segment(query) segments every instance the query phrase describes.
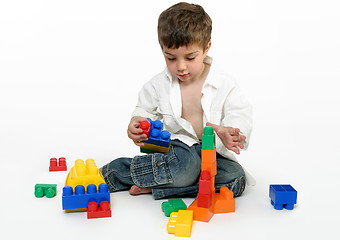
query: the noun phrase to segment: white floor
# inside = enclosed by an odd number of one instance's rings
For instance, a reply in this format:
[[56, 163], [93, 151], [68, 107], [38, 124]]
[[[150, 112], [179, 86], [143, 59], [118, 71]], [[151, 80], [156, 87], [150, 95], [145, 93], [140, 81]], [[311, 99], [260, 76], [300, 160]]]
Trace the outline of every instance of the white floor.
[[[157, 41], [156, 26], [159, 13], [177, 1], [151, 1], [152, 8], [143, 1], [103, 1], [96, 3], [89, 1], [0, 1], [0, 158], [1, 216], [0, 239], [15, 239], [19, 236], [31, 239], [177, 239], [165, 231], [168, 220], [161, 211], [161, 201], [156, 201], [149, 195], [134, 197], [125, 192], [111, 194], [112, 206], [112, 218], [87, 220], [85, 213], [64, 213], [61, 209], [61, 194], [67, 172], [48, 173], [50, 157], [66, 157], [69, 170], [77, 159], [93, 158], [99, 167], [117, 157], [138, 155], [138, 148], [126, 137], [126, 127], [137, 100], [137, 94], [142, 85], [165, 66]], [[215, 215], [209, 223], [194, 222], [191, 239], [283, 239], [339, 239], [340, 159], [340, 120], [339, 101], [340, 63], [339, 4], [335, 1], [309, 1], [305, 0], [283, 1], [224, 1], [212, 0], [208, 1], [194, 1], [202, 4], [213, 19], [213, 43], [210, 54], [235, 77], [254, 108], [254, 128], [249, 149], [239, 156], [240, 163], [257, 179], [257, 186], [248, 187], [243, 195], [236, 200], [236, 213]], [[274, 211], [268, 196], [269, 184], [292, 184], [298, 192], [298, 203], [293, 210]], [[56, 198], [34, 198], [35, 183], [57, 183], [58, 191]], [[183, 199], [189, 205], [194, 199]]]
[[[69, 169], [74, 165], [74, 159], [93, 157], [96, 161], [97, 165], [101, 166], [116, 156], [139, 153], [137, 149], [127, 140], [112, 141], [118, 146], [113, 148], [118, 151], [111, 155], [99, 144], [100, 140], [93, 135], [90, 141], [92, 129], [85, 133], [80, 131], [75, 134], [83, 136], [73, 145], [71, 129], [47, 129], [47, 123], [39, 126], [33, 123], [39, 120], [38, 113], [34, 112], [25, 116], [33, 120], [14, 124], [8, 121], [6, 130], [2, 131], [3, 140], [1, 145], [6, 147], [1, 150], [2, 167], [1, 182], [2, 193], [1, 202], [1, 215], [4, 221], [1, 234], [21, 235], [43, 239], [61, 239], [67, 236], [71, 238], [80, 236], [84, 239], [91, 239], [95, 237], [109, 237], [120, 239], [129, 236], [129, 238], [150, 237], [149, 239], [175, 239], [166, 232], [167, 219], [160, 210], [163, 200], [155, 201], [150, 194], [134, 197], [125, 192], [111, 194], [112, 208], [112, 217], [105, 219], [87, 220], [86, 213], [64, 213], [61, 208], [61, 196], [67, 172], [48, 172], [49, 158], [66, 156]], [[328, 154], [316, 149], [313, 153], [295, 150], [286, 150], [290, 145], [265, 151], [256, 151], [255, 147], [260, 147], [261, 138], [254, 131], [254, 146], [242, 154], [241, 161], [258, 181], [256, 186], [248, 187], [243, 195], [236, 199], [236, 213], [215, 215], [209, 223], [194, 222], [191, 239], [206, 239], [210, 236], [219, 237], [224, 233], [226, 238], [251, 239], [303, 239], [328, 236], [332, 239], [339, 235], [337, 230], [339, 210], [337, 206], [340, 195], [338, 190], [339, 182], [338, 168], [339, 151], [333, 146]], [[298, 203], [292, 211], [285, 210], [279, 211], [272, 209], [268, 195], [269, 184], [277, 184], [286, 183], [291, 184], [298, 192]], [[38, 199], [33, 195], [35, 183], [57, 183], [58, 195], [51, 199], [44, 198]], [[299, 149], [303, 149], [314, 141], [311, 134], [300, 144]], [[189, 205], [194, 199], [183, 199]], [[92, 127], [102, 132], [103, 126]], [[53, 113], [47, 111], [49, 116]], [[16, 120], [21, 115], [16, 115]]]

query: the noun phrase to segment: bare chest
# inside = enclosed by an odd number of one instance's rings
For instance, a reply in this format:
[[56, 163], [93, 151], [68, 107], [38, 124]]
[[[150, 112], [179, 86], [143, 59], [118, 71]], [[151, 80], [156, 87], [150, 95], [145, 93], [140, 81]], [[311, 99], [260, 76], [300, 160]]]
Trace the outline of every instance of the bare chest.
[[203, 111], [201, 103], [201, 96], [202, 98], [201, 88], [198, 88], [190, 87], [188, 88], [181, 88], [182, 104], [182, 118], [190, 122], [195, 132], [199, 139], [200, 139], [203, 132]]

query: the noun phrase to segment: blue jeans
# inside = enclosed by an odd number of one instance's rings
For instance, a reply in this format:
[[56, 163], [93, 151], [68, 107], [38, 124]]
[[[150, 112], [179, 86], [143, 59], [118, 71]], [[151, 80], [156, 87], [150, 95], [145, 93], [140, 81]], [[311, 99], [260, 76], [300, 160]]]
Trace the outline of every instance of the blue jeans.
[[[155, 153], [144, 155], [135, 156], [134, 158], [128, 158], [124, 157], [116, 159], [102, 167], [102, 173], [109, 188], [110, 192], [129, 190], [133, 184], [143, 188], [151, 188], [154, 199], [159, 199], [173, 197], [195, 197], [199, 189], [199, 179], [201, 167], [201, 144], [195, 144], [190, 147], [178, 140], [172, 140], [169, 153]], [[241, 165], [234, 161], [225, 158], [217, 153], [217, 174], [215, 177], [215, 187], [218, 192], [221, 186], [226, 186], [234, 193], [234, 197], [240, 196], [244, 190], [245, 186], [245, 173]]]

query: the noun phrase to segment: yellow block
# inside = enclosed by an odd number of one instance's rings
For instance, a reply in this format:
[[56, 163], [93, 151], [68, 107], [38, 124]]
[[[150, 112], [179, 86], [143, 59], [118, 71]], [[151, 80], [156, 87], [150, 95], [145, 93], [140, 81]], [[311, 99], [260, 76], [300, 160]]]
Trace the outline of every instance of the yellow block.
[[170, 148], [170, 146], [168, 147], [160, 146], [152, 144], [146, 143], [145, 142], [143, 147], [140, 148], [146, 149], [152, 151], [163, 153], [165, 153], [169, 152]]
[[86, 159], [86, 165], [82, 159], [79, 159], [75, 161], [75, 166], [72, 167], [66, 179], [65, 186], [70, 186], [74, 188], [78, 185], [82, 185], [85, 187], [90, 184], [94, 184], [98, 187], [101, 183], [105, 183], [105, 181], [101, 173], [98, 169], [93, 159]]
[[193, 222], [193, 211], [191, 210], [178, 210], [180, 211], [171, 213], [167, 227], [167, 230], [169, 234], [174, 234], [175, 236], [182, 237], [190, 237], [191, 235], [192, 226]]

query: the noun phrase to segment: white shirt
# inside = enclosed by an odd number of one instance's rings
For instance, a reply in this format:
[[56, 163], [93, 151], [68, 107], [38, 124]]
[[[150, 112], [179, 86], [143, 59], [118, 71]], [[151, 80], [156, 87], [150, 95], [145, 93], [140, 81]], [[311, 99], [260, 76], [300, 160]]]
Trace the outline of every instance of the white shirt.
[[[180, 140], [189, 146], [199, 142], [199, 140], [190, 122], [181, 117], [182, 109], [182, 104], [180, 86], [177, 77], [171, 75], [167, 67], [164, 71], [158, 74], [145, 84], [139, 93], [138, 103], [131, 117], [137, 116], [148, 117], [154, 120], [158, 119], [163, 121], [164, 125], [164, 130], [168, 130], [171, 134], [171, 139], [176, 139]], [[202, 94], [201, 103], [203, 111], [203, 121], [204, 127], [208, 121], [219, 126], [239, 128], [241, 132], [246, 138], [244, 149], [248, 147], [252, 126], [252, 108], [241, 92], [234, 78], [215, 67], [211, 66], [207, 77], [201, 90]], [[216, 134], [216, 151], [223, 156], [232, 160], [237, 161], [235, 155], [225, 147], [218, 136]], [[212, 65], [212, 57], [207, 57], [203, 62]], [[248, 183], [252, 184], [253, 180], [250, 183], [251, 176], [247, 176]]]

